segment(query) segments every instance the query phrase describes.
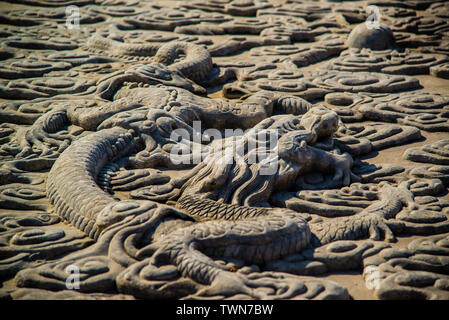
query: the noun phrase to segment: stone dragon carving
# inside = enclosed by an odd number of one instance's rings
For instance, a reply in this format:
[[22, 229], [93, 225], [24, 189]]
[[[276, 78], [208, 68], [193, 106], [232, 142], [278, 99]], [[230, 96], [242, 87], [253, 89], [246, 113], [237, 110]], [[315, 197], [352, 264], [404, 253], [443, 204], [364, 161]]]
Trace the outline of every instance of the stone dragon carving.
[[[300, 175], [312, 171], [333, 172], [336, 180], [342, 179], [342, 186], [360, 179], [351, 172], [353, 160], [349, 154], [339, 154], [338, 150], [327, 151], [320, 148], [321, 141], [332, 140], [332, 135], [338, 128], [338, 115], [323, 107], [313, 107], [300, 117], [299, 123], [281, 132], [276, 150], [279, 157], [278, 167], [273, 175], [261, 175], [257, 164], [239, 163], [234, 161], [224, 164], [220, 160], [235, 149], [233, 144], [218, 140], [211, 143], [209, 153], [203, 161], [189, 172], [187, 176], [172, 182], [172, 186], [181, 188], [175, 207], [181, 211], [180, 218], [185, 214], [199, 223], [172, 232], [161, 241], [154, 243], [155, 252], [147, 248], [147, 253], [152, 253], [153, 264], [158, 265], [159, 261], [168, 261], [176, 266], [183, 275], [203, 284], [222, 287], [227, 284], [245, 293], [245, 279], [234, 275], [215, 263], [207, 255], [241, 259], [248, 263], [263, 264], [303, 250], [310, 245], [322, 245], [333, 241], [363, 238], [367, 236], [377, 240], [383, 234], [387, 240], [394, 241], [394, 236], [384, 220], [395, 216], [405, 205], [412, 203], [412, 195], [405, 187], [399, 192], [383, 192], [380, 204], [376, 203], [356, 217], [345, 218], [309, 225], [302, 214], [288, 209], [269, 208], [268, 201], [273, 190], [290, 189]], [[104, 129], [80, 139], [63, 152], [51, 169], [47, 184], [47, 194], [59, 215], [95, 239], [101, 236], [101, 231], [131, 215], [138, 215], [148, 210], [147, 200], [130, 200], [118, 201], [100, 189], [95, 180], [106, 164], [134, 151], [141, 142], [132, 129], [114, 127]], [[281, 119], [277, 121], [266, 121], [253, 128], [267, 130], [292, 119]], [[248, 134], [241, 137], [242, 141], [249, 140]], [[248, 118], [242, 113], [246, 123]]]
[[[137, 298], [238, 299], [356, 299], [367, 293], [381, 299], [415, 298], [448, 299], [448, 261], [449, 203], [446, 195], [449, 178], [447, 144], [449, 98], [444, 91], [449, 52], [447, 48], [448, 6], [434, 1], [402, 3], [379, 1], [383, 19], [379, 28], [368, 29], [366, 9], [359, 4], [302, 3], [228, 0], [210, 3], [194, 2], [187, 4], [125, 0], [114, 1], [24, 0], [0, 12], [3, 23], [0, 61], [0, 299], [133, 299]], [[367, 287], [353, 293], [346, 275], [334, 277], [340, 271], [359, 271]], [[67, 27], [66, 4], [80, 5], [80, 29]], [[67, 284], [72, 267], [80, 271], [79, 288], [71, 291]]]

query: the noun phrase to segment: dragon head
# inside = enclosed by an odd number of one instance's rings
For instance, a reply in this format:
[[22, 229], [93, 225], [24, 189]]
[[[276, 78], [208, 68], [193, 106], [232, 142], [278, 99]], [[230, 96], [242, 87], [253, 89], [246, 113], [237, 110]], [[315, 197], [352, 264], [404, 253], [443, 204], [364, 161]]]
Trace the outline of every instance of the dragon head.
[[100, 99], [107, 100], [112, 100], [116, 92], [122, 87], [125, 82], [137, 83], [140, 83], [152, 85], [160, 84], [182, 88], [198, 94], [204, 94], [206, 93], [205, 89], [191, 80], [183, 76], [180, 72], [168, 70], [166, 66], [156, 63], [150, 64], [138, 64], [131, 67], [126, 70], [116, 72], [109, 76], [99, 80], [96, 94]]

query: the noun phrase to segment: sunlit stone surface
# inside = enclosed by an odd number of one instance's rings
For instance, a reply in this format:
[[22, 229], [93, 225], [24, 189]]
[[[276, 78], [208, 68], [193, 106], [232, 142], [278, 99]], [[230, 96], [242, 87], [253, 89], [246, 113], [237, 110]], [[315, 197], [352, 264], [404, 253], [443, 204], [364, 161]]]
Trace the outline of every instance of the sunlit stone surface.
[[449, 6], [443, 1], [340, 1], [260, 0], [178, 1], [98, 0], [12, 0], [0, 3], [0, 299], [151, 299], [155, 298], [282, 299], [449, 299], [449, 79]]

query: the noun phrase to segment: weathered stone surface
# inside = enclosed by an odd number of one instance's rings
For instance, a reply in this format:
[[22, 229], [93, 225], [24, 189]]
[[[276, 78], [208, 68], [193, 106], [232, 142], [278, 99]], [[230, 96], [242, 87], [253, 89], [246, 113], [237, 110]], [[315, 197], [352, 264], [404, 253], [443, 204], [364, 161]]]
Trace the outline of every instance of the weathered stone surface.
[[420, 74], [427, 74], [431, 73], [436, 76], [444, 77], [444, 73], [439, 70], [440, 66], [444, 66], [448, 58], [446, 55], [424, 54], [413, 54], [407, 49], [403, 52], [399, 52], [395, 50], [382, 50], [378, 51], [367, 48], [352, 48], [341, 53], [339, 57], [330, 63], [330, 67], [335, 70], [348, 71], [359, 71], [378, 72], [390, 74], [415, 75]]
[[[446, 193], [449, 182], [449, 101], [447, 88], [449, 14], [447, 4], [437, 0], [419, 1], [381, 0], [362, 2], [243, 0], [193, 1], [187, 2], [123, 0], [11, 0], [0, 12], [0, 221], [0, 281], [0, 299], [350, 299], [370, 295], [382, 299], [419, 298], [448, 300], [448, 258], [449, 204]], [[344, 272], [366, 279], [366, 289], [349, 290]], [[380, 27], [370, 28], [373, 17], [366, 9], [367, 4], [378, 6]], [[79, 10], [79, 21], [65, 11], [68, 7]], [[339, 272], [343, 280], [327, 280]]]
[[447, 282], [448, 275], [447, 262], [447, 234], [443, 234], [413, 241], [409, 244], [407, 254], [401, 255], [392, 255], [384, 254], [383, 257], [385, 261], [378, 266], [377, 272], [378, 279], [375, 292], [378, 297], [382, 299], [448, 299]]
[[413, 126], [426, 131], [437, 132], [449, 130], [448, 121], [448, 111], [449, 97], [445, 95], [416, 92], [396, 95], [390, 95], [387, 97], [374, 98], [372, 102], [360, 106], [357, 110], [362, 114], [364, 118], [371, 120], [378, 120], [388, 122], [397, 122], [401, 124]]

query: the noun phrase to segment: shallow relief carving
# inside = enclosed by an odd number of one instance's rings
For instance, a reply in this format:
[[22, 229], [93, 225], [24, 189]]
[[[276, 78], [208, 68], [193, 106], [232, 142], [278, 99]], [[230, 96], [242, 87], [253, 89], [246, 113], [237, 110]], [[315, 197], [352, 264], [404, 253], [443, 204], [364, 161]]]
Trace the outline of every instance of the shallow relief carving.
[[[221, 1], [149, 4], [141, 1], [21, 1], [27, 9], [13, 7], [0, 13], [0, 20], [9, 27], [1, 31], [0, 68], [0, 259], [1, 297], [5, 299], [128, 299], [144, 298], [223, 299], [351, 299], [346, 283], [321, 278], [338, 272], [357, 271], [374, 298], [385, 299], [411, 298], [448, 299], [447, 235], [449, 231], [447, 191], [448, 176], [447, 138], [441, 135], [448, 131], [448, 95], [431, 89], [421, 75], [443, 82], [448, 59], [446, 6], [433, 2], [371, 1], [380, 7], [385, 25], [376, 31], [366, 29], [367, 14], [362, 6], [349, 4], [255, 1]], [[80, 6], [79, 31], [66, 28], [66, 5]], [[235, 136], [223, 136], [227, 129], [242, 129]], [[172, 136], [181, 129], [185, 136]]]

